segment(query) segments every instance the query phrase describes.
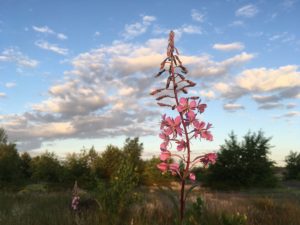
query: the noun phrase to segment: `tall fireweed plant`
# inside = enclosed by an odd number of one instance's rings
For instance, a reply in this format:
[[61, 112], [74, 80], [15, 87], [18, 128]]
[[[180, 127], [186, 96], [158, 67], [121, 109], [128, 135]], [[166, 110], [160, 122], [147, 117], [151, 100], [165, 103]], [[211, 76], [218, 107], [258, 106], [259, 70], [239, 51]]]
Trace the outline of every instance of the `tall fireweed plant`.
[[[191, 141], [205, 139], [209, 141], [213, 141], [213, 136], [211, 133], [212, 124], [200, 120], [199, 117], [206, 109], [207, 105], [202, 103], [198, 96], [189, 96], [188, 89], [197, 84], [186, 78], [188, 71], [183, 65], [179, 57], [178, 51], [174, 44], [174, 39], [175, 33], [170, 31], [167, 52], [167, 57], [162, 61], [159, 72], [155, 77], [166, 76], [166, 83], [165, 87], [153, 90], [150, 94], [157, 96], [156, 99], [158, 105], [174, 111], [178, 115], [174, 117], [163, 114], [160, 126], [161, 133], [158, 135], [162, 140], [160, 147], [161, 151], [160, 156], [161, 162], [156, 167], [163, 173], [170, 173], [175, 176], [179, 177], [181, 186], [180, 195], [180, 224], [183, 224], [187, 196], [190, 191], [186, 186], [187, 182], [196, 183], [196, 178], [195, 174], [191, 172], [194, 167], [201, 163], [205, 167], [211, 163], [215, 163], [217, 154], [213, 153], [209, 153], [198, 156], [192, 159], [191, 156]], [[184, 166], [179, 166], [179, 163], [171, 159], [176, 159], [182, 162]]]

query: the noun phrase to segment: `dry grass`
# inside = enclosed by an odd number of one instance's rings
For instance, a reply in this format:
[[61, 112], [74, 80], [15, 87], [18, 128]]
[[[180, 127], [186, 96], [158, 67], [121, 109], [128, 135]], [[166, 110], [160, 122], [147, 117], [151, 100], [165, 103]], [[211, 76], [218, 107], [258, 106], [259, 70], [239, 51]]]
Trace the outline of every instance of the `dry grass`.
[[[172, 201], [176, 202], [176, 194], [174, 194], [168, 189], [161, 190], [157, 188], [147, 189], [146, 188], [141, 191], [141, 196], [140, 201], [133, 205], [128, 214], [118, 218], [112, 219], [111, 215], [107, 214], [100, 210], [96, 211], [89, 211], [76, 216], [69, 210], [70, 200], [70, 193], [32, 194], [14, 195], [16, 194], [0, 194], [0, 225], [75, 225], [79, 224], [96, 225], [108, 225], [113, 224], [128, 225], [172, 225], [177, 223], [177, 210]], [[196, 201], [197, 197], [201, 196], [204, 202], [202, 212], [196, 211], [188, 215], [194, 218], [193, 220], [188, 218], [189, 224], [214, 225], [300, 225], [300, 195], [299, 191], [286, 190], [288, 189], [245, 192], [212, 192], [198, 189], [193, 192], [189, 199], [190, 204]]]

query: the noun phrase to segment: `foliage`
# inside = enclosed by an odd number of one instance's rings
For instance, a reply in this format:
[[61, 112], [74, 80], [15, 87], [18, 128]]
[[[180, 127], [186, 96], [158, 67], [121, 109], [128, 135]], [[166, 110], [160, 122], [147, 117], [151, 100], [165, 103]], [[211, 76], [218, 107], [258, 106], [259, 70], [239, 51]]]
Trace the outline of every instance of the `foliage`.
[[53, 182], [60, 182], [62, 177], [61, 178], [63, 169], [57, 157], [54, 153], [50, 153], [46, 151], [46, 152], [39, 156], [33, 158], [31, 162], [32, 178], [34, 181]]
[[[176, 225], [175, 219], [177, 212], [172, 209], [172, 204], [159, 192], [150, 192], [148, 188], [143, 191], [145, 194], [143, 200], [133, 205], [128, 206], [128, 211], [126, 216], [108, 214], [102, 210], [86, 210], [76, 215], [70, 210], [70, 199], [72, 195], [70, 192], [48, 193], [41, 193], [37, 194], [31, 193], [16, 194], [0, 193], [0, 224], [7, 225], [73, 225], [78, 224], [97, 225], [101, 224], [108, 225], [119, 225], [114, 221], [119, 218], [121, 225]], [[204, 199], [205, 204], [191, 203], [199, 206], [194, 207], [190, 206], [195, 209], [193, 216], [197, 217], [199, 212], [203, 211], [201, 221], [197, 220], [186, 225], [225, 225], [225, 221], [233, 217], [237, 218], [247, 216], [247, 220], [246, 224], [257, 225], [286, 225], [299, 224], [300, 218], [300, 204], [296, 197], [286, 192], [278, 193], [270, 191], [266, 192], [272, 197], [266, 199], [266, 194], [256, 193], [253, 194], [249, 193], [231, 193], [211, 192], [204, 195]], [[85, 200], [85, 194], [80, 198]], [[237, 223], [229, 223], [236, 225]], [[239, 211], [239, 216], [236, 215]]]
[[16, 146], [14, 143], [9, 143], [7, 140], [7, 136], [4, 130], [0, 128], [0, 186], [1, 188], [1, 183], [3, 184], [9, 182], [16, 182], [21, 176], [21, 161], [17, 151]]
[[[105, 211], [114, 215], [119, 214], [119, 218], [113, 216], [114, 220], [114, 224], [122, 224], [122, 219], [126, 215], [128, 211], [128, 207], [136, 200], [137, 196], [136, 189], [141, 179], [142, 164], [141, 155], [144, 146], [140, 143], [138, 138], [130, 139], [128, 137], [121, 152], [122, 154], [121, 160], [118, 163], [118, 167], [111, 175], [109, 182], [100, 181], [98, 185], [99, 191], [99, 199]], [[115, 153], [117, 151], [113, 150]]]
[[294, 152], [291, 151], [289, 155], [287, 156], [285, 160], [286, 164], [286, 170], [287, 170], [285, 174], [285, 178], [287, 179], [291, 179], [300, 180], [300, 153]]
[[122, 159], [122, 151], [117, 147], [112, 145], [108, 145], [110, 146], [107, 146], [105, 151], [101, 154], [101, 156], [99, 160], [99, 173], [103, 179], [107, 179], [110, 180], [113, 174], [118, 170], [120, 163], [120, 162]]
[[236, 135], [232, 132], [229, 136], [229, 140], [225, 140], [225, 144], [220, 146], [220, 151], [218, 154], [218, 159], [216, 163], [209, 168], [207, 182], [209, 186], [220, 188], [263, 187], [274, 187], [276, 184], [276, 179], [273, 173], [273, 162], [268, 159], [269, 149], [271, 148], [270, 143], [271, 138], [266, 138], [261, 130], [257, 133], [248, 132], [244, 137], [243, 142], [238, 142]]

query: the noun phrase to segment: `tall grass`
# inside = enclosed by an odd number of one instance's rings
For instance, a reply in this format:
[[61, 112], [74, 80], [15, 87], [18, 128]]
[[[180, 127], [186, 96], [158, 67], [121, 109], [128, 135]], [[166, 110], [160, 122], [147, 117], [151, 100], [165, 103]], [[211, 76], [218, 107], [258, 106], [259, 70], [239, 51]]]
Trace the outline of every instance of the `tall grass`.
[[[178, 212], [170, 199], [176, 197], [170, 191], [170, 198], [169, 198], [158, 189], [145, 189], [140, 192], [141, 199], [132, 205], [125, 215], [112, 215], [100, 208], [98, 209], [83, 211], [76, 214], [70, 210], [70, 205], [71, 193], [48, 193], [22, 194], [0, 193], [0, 225], [92, 225], [152, 225], [172, 225], [178, 223]], [[252, 193], [228, 193], [195, 191], [190, 198], [187, 212], [186, 221], [186, 225], [197, 225], [195, 224], [207, 225], [300, 225], [300, 202], [299, 195], [287, 192], [261, 193], [256, 192]], [[202, 196], [202, 200], [199, 200], [199, 196]]]

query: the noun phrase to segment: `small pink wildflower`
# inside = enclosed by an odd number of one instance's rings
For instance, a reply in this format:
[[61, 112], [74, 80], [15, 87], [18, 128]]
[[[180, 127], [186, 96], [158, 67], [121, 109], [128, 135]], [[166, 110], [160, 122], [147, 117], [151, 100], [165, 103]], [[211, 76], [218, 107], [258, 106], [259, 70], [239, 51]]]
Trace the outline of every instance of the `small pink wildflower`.
[[201, 121], [200, 123], [198, 120], [194, 120], [193, 124], [195, 129], [194, 132], [195, 130], [195, 137], [197, 138], [199, 134], [200, 136], [205, 126], [205, 122]]
[[166, 151], [167, 149], [168, 143], [166, 142], [162, 142], [164, 143], [161, 143], [160, 147], [161, 151]]
[[168, 164], [164, 162], [161, 162], [161, 163], [157, 165], [157, 168], [163, 172], [166, 172], [168, 169]]
[[160, 155], [160, 160], [165, 161], [171, 157], [171, 155], [170, 151], [162, 151]]
[[189, 175], [189, 179], [193, 181], [197, 180], [196, 179], [196, 177], [194, 173], [190, 173]]
[[177, 150], [180, 151], [185, 150], [185, 149], [187, 145], [185, 141], [183, 140], [179, 140], [181, 141], [177, 141], [175, 142], [179, 145], [177, 145]]
[[176, 175], [179, 171], [179, 164], [177, 163], [171, 163], [169, 166], [170, 172], [171, 170], [172, 175]]
[[213, 164], [215, 163], [217, 158], [217, 154], [215, 153], [209, 153], [205, 155], [204, 156], [204, 157], [200, 159], [200, 163], [201, 162], [205, 165], [203, 166], [207, 166], [209, 164]]
[[71, 207], [74, 211], [78, 210], [80, 197], [78, 196], [74, 196], [72, 199]]
[[207, 106], [206, 104], [201, 104], [199, 103], [197, 107], [199, 112], [202, 113], [204, 112]]
[[193, 100], [189, 103], [187, 98], [181, 97], [180, 99], [180, 103], [177, 107], [178, 112], [183, 112], [181, 113], [190, 112], [191, 110], [195, 110], [196, 108], [196, 102], [197, 101]]
[[178, 133], [181, 137], [182, 135], [182, 128], [180, 127], [181, 123], [181, 119], [180, 116], [178, 116], [174, 119], [170, 117], [166, 118], [167, 125], [165, 126], [167, 127], [164, 131], [164, 133], [167, 135], [171, 135], [172, 133], [174, 137], [176, 137]]

